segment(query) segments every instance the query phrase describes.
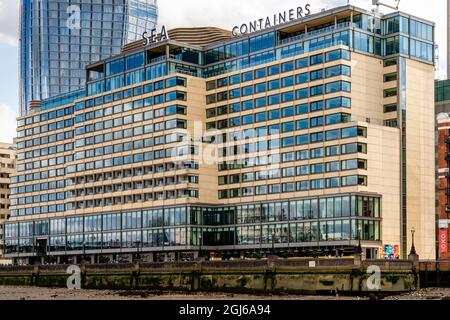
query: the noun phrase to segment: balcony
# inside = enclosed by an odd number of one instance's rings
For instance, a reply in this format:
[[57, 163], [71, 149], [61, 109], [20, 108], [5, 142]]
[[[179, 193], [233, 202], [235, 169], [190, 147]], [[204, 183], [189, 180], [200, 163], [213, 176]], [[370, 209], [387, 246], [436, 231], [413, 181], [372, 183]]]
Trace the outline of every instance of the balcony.
[[286, 38], [282, 40], [281, 41], [281, 45], [282, 45], [303, 40], [316, 36], [333, 32], [337, 30], [348, 28], [352, 26], [353, 25], [349, 22], [346, 22], [323, 28], [309, 32], [299, 35]]

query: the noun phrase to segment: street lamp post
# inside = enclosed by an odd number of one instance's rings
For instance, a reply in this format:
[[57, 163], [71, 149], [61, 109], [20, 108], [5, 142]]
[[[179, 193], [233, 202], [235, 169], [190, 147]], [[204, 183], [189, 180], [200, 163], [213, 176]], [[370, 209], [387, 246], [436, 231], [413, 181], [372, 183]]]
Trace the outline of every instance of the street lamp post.
[[87, 242], [83, 241], [83, 252], [82, 261], [85, 261], [86, 249], [86, 243]]
[[141, 260], [140, 247], [141, 242], [140, 240], [136, 240], [135, 244], [136, 242], [137, 252], [136, 257], [137, 259], [135, 260]]
[[358, 226], [358, 247], [356, 249], [356, 253], [361, 255], [362, 254], [361, 237], [361, 226]]
[[412, 244], [410, 253], [411, 257], [413, 255], [417, 255], [414, 242], [415, 229], [413, 226], [411, 230], [412, 238]]
[[198, 253], [199, 259], [202, 255], [202, 236], [203, 235], [199, 234], [199, 255]]
[[272, 255], [275, 255], [274, 241], [275, 235], [275, 231], [273, 231], [272, 234]]

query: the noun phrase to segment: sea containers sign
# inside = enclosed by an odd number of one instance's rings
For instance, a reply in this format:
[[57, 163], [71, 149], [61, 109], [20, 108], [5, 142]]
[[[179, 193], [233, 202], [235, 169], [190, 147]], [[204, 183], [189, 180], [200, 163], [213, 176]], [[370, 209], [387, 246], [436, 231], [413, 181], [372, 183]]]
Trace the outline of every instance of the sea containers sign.
[[303, 7], [299, 6], [299, 7], [270, 16], [252, 21], [248, 23], [244, 23], [239, 26], [235, 26], [232, 30], [232, 35], [235, 37], [241, 36], [253, 33], [262, 30], [277, 26], [277, 25], [296, 20], [307, 16], [311, 14], [310, 4], [307, 4]]

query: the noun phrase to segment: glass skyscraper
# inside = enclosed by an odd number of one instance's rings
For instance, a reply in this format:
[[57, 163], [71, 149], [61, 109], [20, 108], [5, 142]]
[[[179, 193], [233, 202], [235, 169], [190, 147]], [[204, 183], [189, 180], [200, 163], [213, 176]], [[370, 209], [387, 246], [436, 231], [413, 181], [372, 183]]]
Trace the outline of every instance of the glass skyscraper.
[[20, 115], [28, 114], [29, 102], [33, 100], [43, 100], [81, 89], [85, 83], [85, 67], [88, 63], [95, 62], [120, 53], [122, 46], [126, 43], [138, 40], [142, 35], [144, 31], [153, 29], [157, 22], [157, 0], [21, 0], [20, 23], [20, 84], [21, 90], [20, 105]]

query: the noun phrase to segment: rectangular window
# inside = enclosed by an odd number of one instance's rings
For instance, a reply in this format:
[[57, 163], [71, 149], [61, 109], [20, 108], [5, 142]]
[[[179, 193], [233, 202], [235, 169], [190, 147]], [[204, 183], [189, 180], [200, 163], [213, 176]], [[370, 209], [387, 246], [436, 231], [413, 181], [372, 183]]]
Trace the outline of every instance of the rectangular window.
[[294, 99], [294, 92], [292, 91], [287, 91], [289, 92], [285, 92], [281, 94], [281, 101], [282, 103], [289, 102], [293, 101]]
[[268, 97], [268, 103], [269, 107], [271, 105], [275, 105], [280, 103], [280, 95], [278, 94], [274, 95], [272, 95]]
[[391, 104], [387, 105], [384, 105], [384, 113], [395, 112], [397, 111], [397, 104]]
[[305, 89], [300, 89], [296, 91], [296, 98], [297, 100], [304, 99], [308, 98], [309, 96], [309, 89], [307, 88], [303, 88]]
[[323, 55], [324, 54], [320, 54], [312, 56], [310, 58], [310, 63], [311, 67], [313, 65], [319, 64], [324, 62]]
[[268, 76], [276, 75], [280, 73], [280, 66], [278, 65], [272, 65], [274, 66], [269, 66], [268, 69]]
[[312, 128], [322, 126], [324, 125], [323, 117], [322, 116], [320, 117], [315, 117], [310, 119], [310, 127]]
[[342, 91], [346, 92], [350, 92], [351, 91], [350, 87], [351, 87], [350, 83], [345, 81], [338, 81], [334, 82], [328, 83], [326, 85], [326, 92], [327, 94], [330, 93]]
[[297, 59], [296, 62], [296, 69], [300, 69], [305, 68], [309, 66], [309, 60], [306, 56], [305, 58]]
[[398, 77], [397, 74], [398, 73], [392, 73], [390, 74], [385, 74], [384, 77], [384, 82], [387, 82], [396, 81]]
[[253, 86], [245, 86], [247, 87], [243, 87], [242, 90], [242, 96], [252, 95], [254, 91], [253, 90]]
[[314, 86], [310, 88], [310, 95], [311, 97], [319, 95], [322, 95], [323, 93], [323, 85], [317, 85], [319, 86]]
[[273, 90], [277, 90], [280, 89], [280, 81], [278, 80], [273, 80], [268, 82], [268, 89], [269, 91]]
[[309, 105], [306, 103], [302, 104], [300, 104], [295, 107], [296, 109], [296, 114], [299, 115], [308, 114], [309, 110]]
[[285, 77], [281, 79], [282, 86], [283, 88], [293, 86], [294, 84], [294, 77], [292, 76], [287, 76], [289, 77]]
[[311, 71], [310, 74], [310, 81], [312, 81], [319, 80], [324, 78], [324, 74], [323, 69], [317, 69], [319, 70]]
[[336, 97], [338, 98], [334, 98], [326, 100], [326, 110], [331, 109], [343, 107], [347, 108], [351, 108], [351, 99], [346, 97]]
[[309, 74], [307, 73], [300, 73], [302, 74], [298, 74], [294, 77], [296, 77], [296, 84], [300, 85], [301, 84], [307, 83], [309, 80]]
[[265, 83], [260, 83], [255, 85], [254, 88], [255, 95], [257, 93], [261, 93], [266, 91], [267, 89], [266, 83], [264, 82]]
[[392, 88], [390, 89], [385, 89], [384, 92], [384, 96], [385, 98], [390, 97], [398, 96], [397, 95], [397, 88]]

